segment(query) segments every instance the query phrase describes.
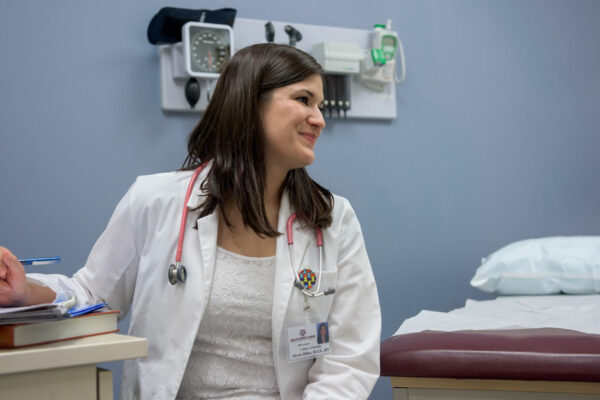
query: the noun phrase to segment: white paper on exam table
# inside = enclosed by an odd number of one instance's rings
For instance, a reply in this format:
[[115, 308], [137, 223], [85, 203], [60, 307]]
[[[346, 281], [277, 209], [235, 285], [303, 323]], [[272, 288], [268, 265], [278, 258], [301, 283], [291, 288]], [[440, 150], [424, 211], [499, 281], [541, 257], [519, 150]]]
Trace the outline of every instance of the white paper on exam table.
[[547, 327], [569, 329], [591, 334], [600, 334], [600, 295], [550, 295], [548, 296], [501, 296], [493, 300], [479, 301], [468, 299], [464, 307], [447, 312], [439, 312], [423, 310], [413, 317], [409, 318], [402, 323], [395, 335], [419, 332], [426, 330], [447, 331], [470, 330], [525, 329]]

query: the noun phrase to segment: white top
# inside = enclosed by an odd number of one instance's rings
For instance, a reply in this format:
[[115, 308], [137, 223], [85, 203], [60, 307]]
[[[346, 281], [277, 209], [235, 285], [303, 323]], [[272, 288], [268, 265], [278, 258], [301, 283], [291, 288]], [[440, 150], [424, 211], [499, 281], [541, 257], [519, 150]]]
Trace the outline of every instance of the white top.
[[274, 278], [275, 256], [260, 258], [242, 256], [218, 247], [212, 288], [206, 310], [198, 331], [177, 397], [178, 400], [199, 399], [243, 399], [248, 400], [279, 399], [272, 349], [271, 316]]

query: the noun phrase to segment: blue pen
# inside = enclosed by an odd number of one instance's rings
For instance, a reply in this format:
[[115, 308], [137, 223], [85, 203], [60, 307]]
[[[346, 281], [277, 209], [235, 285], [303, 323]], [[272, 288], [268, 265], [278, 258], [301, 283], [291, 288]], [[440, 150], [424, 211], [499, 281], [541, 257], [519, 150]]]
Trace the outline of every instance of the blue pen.
[[34, 266], [52, 264], [60, 263], [61, 259], [60, 257], [45, 257], [41, 258], [36, 258], [20, 259], [18, 260], [21, 264], [26, 265], [30, 265]]

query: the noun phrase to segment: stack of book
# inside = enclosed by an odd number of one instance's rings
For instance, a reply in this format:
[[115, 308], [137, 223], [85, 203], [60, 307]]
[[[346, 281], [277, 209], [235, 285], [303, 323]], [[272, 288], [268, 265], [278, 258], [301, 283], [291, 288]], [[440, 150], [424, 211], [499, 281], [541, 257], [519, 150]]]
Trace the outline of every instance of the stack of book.
[[73, 297], [66, 300], [58, 300], [53, 303], [24, 307], [0, 308], [0, 348], [15, 348], [68, 340], [109, 333], [117, 332], [117, 318], [120, 311], [107, 309], [105, 303], [91, 305], [80, 307], [75, 306], [76, 302]]

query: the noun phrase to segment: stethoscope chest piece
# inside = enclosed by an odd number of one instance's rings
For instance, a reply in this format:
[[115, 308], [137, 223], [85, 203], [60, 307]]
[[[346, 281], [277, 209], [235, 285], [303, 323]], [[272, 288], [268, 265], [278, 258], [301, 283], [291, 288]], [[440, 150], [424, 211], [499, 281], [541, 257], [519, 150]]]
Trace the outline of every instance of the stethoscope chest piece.
[[170, 264], [168, 271], [168, 280], [172, 285], [176, 285], [178, 283], [185, 283], [187, 279], [187, 272], [185, 266], [176, 264]]
[[300, 281], [306, 290], [307, 290], [311, 289], [316, 282], [317, 280], [316, 274], [309, 268], [305, 268], [301, 270], [298, 274], [298, 277]]

